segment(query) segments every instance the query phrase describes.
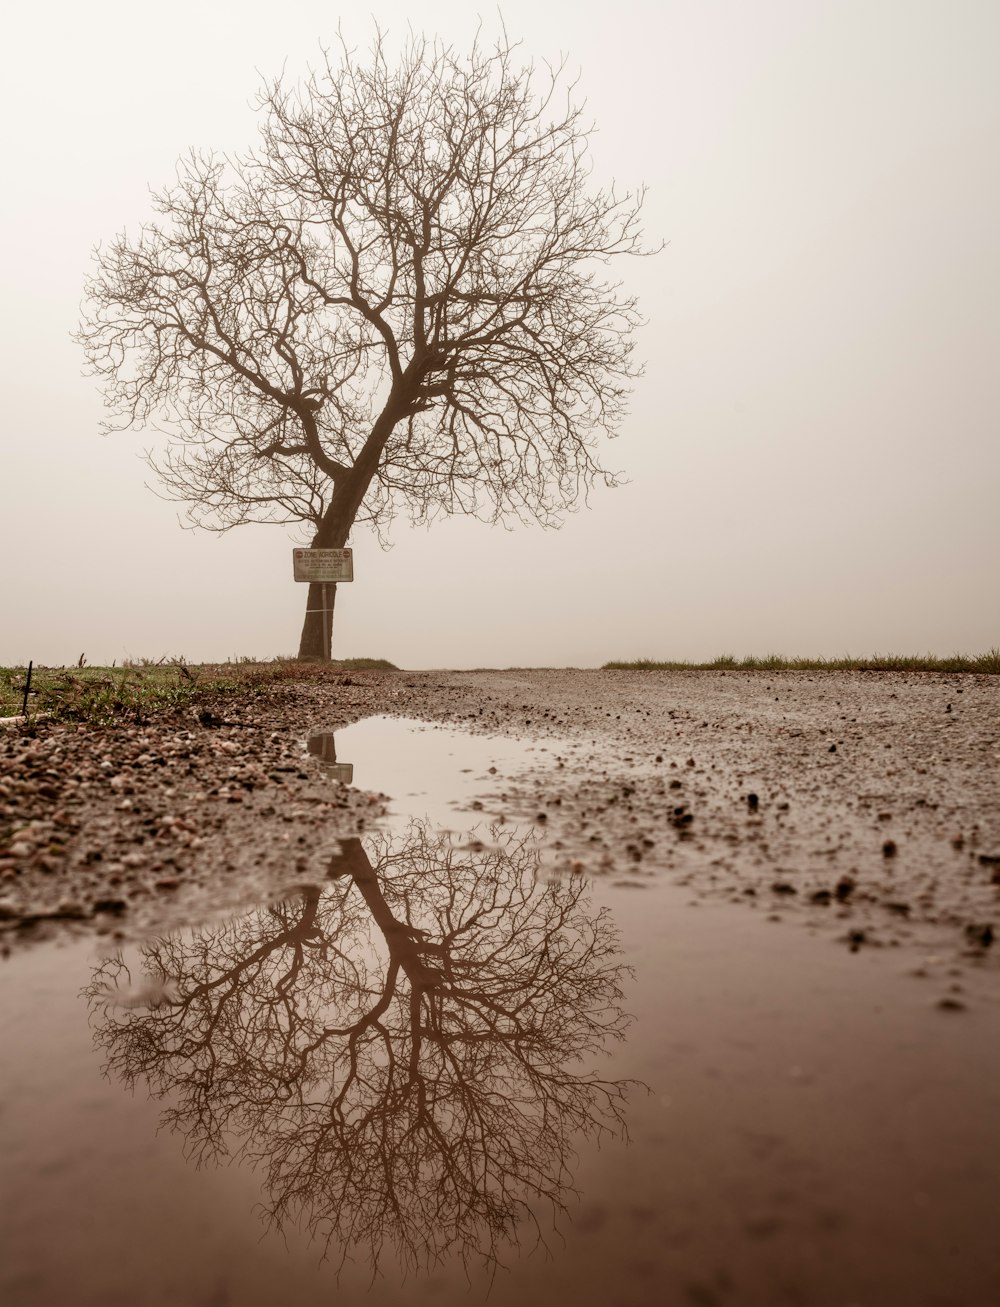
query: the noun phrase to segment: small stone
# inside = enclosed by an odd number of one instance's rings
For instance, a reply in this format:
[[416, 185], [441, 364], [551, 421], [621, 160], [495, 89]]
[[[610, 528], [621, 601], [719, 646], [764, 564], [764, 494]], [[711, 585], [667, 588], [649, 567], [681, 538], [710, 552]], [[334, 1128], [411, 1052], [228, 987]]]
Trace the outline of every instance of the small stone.
[[898, 850], [896, 843], [891, 839], [884, 842], [882, 846], [882, 853], [885, 858], [891, 858], [895, 856]]
[[79, 902], [67, 899], [61, 901], [53, 915], [62, 918], [76, 920], [83, 918], [87, 915], [85, 910]]
[[92, 908], [93, 914], [120, 914], [126, 911], [128, 906], [126, 900], [119, 898], [103, 898], [94, 901]]
[[984, 949], [990, 947], [994, 941], [995, 935], [992, 923], [970, 923], [965, 928], [965, 934], [970, 943]]

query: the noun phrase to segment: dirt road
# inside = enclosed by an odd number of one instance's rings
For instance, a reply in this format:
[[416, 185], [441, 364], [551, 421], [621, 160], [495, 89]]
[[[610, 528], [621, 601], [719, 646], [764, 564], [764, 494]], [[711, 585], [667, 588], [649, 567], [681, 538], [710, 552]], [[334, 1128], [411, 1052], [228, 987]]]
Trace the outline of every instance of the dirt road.
[[549, 828], [554, 862], [567, 871], [636, 882], [664, 875], [688, 883], [694, 896], [729, 896], [757, 911], [792, 916], [854, 948], [927, 944], [987, 967], [1000, 917], [1000, 683], [997, 678], [916, 674], [512, 671], [472, 673], [353, 673], [324, 684], [277, 684], [263, 695], [114, 730], [40, 725], [34, 739], [10, 728], [0, 736], [0, 920], [8, 946], [68, 929], [132, 936], [248, 902], [318, 878], [336, 838], [370, 827], [383, 809], [383, 796], [331, 784], [305, 751], [306, 736], [377, 713], [451, 723], [468, 729], [534, 738], [548, 767], [505, 787], [499, 805]]
[[1000, 902], [1000, 688], [995, 679], [902, 675], [780, 673], [590, 674], [534, 674], [462, 678], [462, 687], [483, 697], [475, 718], [501, 729], [569, 736], [562, 767], [511, 789], [511, 806], [550, 825], [564, 844], [563, 866], [639, 884], [664, 874], [689, 886], [693, 895], [741, 900], [755, 910], [799, 920], [820, 935], [838, 938], [851, 948], [919, 946], [988, 969]]
[[[509, 672], [361, 674], [289, 684], [112, 731], [40, 725], [37, 736], [0, 735], [2, 782], [0, 1043], [6, 1051], [0, 1157], [8, 1192], [0, 1296], [13, 1303], [137, 1301], [329, 1302], [335, 1294], [375, 1306], [488, 1301], [519, 1307], [559, 1303], [702, 1307], [979, 1307], [1000, 1289], [996, 1248], [1000, 880], [1000, 682], [990, 677], [867, 674]], [[555, 1194], [549, 1257], [507, 1247], [493, 1283], [493, 1205], [479, 1206], [499, 1165], [505, 1196]], [[628, 1098], [626, 1138], [590, 1139], [578, 1064], [588, 1020], [612, 1035], [601, 1074]], [[263, 1241], [256, 1209], [280, 1210], [291, 1193], [307, 1220], [332, 1220], [334, 1271], [291, 1227]], [[343, 1113], [344, 1147], [328, 1125], [362, 1055], [352, 1030], [371, 1029], [363, 1114]], [[465, 1202], [452, 1211], [416, 1184], [439, 1149]], [[438, 811], [466, 832], [441, 844], [404, 823], [433, 793]], [[319, 1170], [272, 1167], [299, 1140], [327, 1140]], [[468, 1095], [492, 1122], [469, 1162]], [[230, 1163], [223, 1121], [266, 1174]], [[346, 1203], [329, 1198], [358, 1167], [366, 1182]], [[371, 1205], [392, 1217], [374, 1233], [355, 1214]], [[334, 759], [354, 763], [355, 789], [331, 778]], [[410, 1262], [441, 1257], [433, 1272], [400, 1279]], [[414, 1139], [427, 1151], [401, 1167], [400, 1141]], [[394, 718], [446, 724], [469, 732], [412, 729]], [[225, 1166], [184, 1167], [218, 1146]], [[384, 1080], [385, 1039], [402, 1081]], [[510, 872], [529, 843], [527, 882]], [[334, 1268], [340, 1255], [358, 1258], [338, 1284]], [[220, 912], [265, 904], [220, 924]], [[428, 1134], [424, 1101], [440, 1107]], [[391, 1177], [379, 1208], [377, 1176]], [[515, 1008], [513, 1030], [494, 1018]]]

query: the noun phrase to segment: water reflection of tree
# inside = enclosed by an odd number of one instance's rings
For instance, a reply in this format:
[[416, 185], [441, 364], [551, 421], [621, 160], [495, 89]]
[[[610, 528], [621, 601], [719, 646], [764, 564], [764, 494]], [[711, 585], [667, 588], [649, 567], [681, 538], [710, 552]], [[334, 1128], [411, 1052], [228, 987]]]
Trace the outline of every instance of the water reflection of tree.
[[132, 1001], [133, 979], [122, 958], [103, 962], [88, 992], [109, 1071], [168, 1099], [164, 1120], [187, 1135], [187, 1149], [199, 1161], [236, 1155], [262, 1169], [265, 1213], [277, 1227], [298, 1219], [341, 1260], [356, 1246], [367, 1251], [374, 1269], [389, 1246], [406, 1267], [427, 1267], [453, 1249], [465, 1260], [497, 1265], [505, 1245], [542, 1237], [541, 1215], [558, 1216], [570, 1191], [574, 1138], [623, 1131], [624, 1084], [599, 1077], [593, 1063], [609, 1037], [621, 1038], [628, 1021], [620, 1006], [623, 972], [615, 930], [606, 910], [593, 910], [582, 882], [544, 883], [537, 878], [538, 853], [529, 838], [492, 833], [493, 845], [474, 852], [457, 848], [418, 823], [404, 840], [381, 836], [348, 841], [330, 865], [330, 885], [215, 928], [156, 941], [141, 950], [146, 1001]]

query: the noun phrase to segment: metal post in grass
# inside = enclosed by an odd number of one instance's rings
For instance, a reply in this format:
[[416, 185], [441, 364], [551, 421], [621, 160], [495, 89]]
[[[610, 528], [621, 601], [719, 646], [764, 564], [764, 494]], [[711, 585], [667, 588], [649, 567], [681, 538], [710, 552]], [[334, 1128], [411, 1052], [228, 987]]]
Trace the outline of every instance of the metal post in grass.
[[27, 716], [28, 697], [31, 692], [30, 688], [31, 682], [33, 664], [33, 660], [29, 660], [23, 691], [22, 716]]

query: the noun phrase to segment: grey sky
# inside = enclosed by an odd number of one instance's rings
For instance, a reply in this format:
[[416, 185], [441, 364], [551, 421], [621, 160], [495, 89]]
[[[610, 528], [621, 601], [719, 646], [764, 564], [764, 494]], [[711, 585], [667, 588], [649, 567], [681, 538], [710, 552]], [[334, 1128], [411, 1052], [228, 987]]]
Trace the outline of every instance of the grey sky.
[[[593, 149], [597, 177], [648, 183], [647, 232], [670, 243], [660, 256], [621, 268], [649, 320], [637, 347], [648, 363], [623, 432], [605, 460], [628, 473], [629, 486], [599, 494], [559, 532], [497, 530], [452, 520], [418, 532], [399, 522], [390, 553], [356, 532], [356, 582], [340, 593], [334, 653], [383, 655], [404, 666], [591, 665], [615, 656], [708, 657], [718, 653], [977, 652], [1000, 644], [997, 494], [1000, 483], [1000, 6], [993, 0], [684, 0], [659, 4], [519, 3], [502, 6], [507, 29], [536, 60], [568, 55], [599, 131]], [[20, 7], [5, 19], [6, 71], [0, 87], [7, 195], [0, 255], [4, 296], [0, 662], [183, 654], [194, 660], [295, 651], [305, 590], [291, 581], [290, 538], [278, 528], [243, 528], [221, 538], [179, 530], [175, 508], [144, 490], [143, 435], [97, 436], [101, 401], [70, 338], [92, 245], [149, 215], [147, 187], [164, 184], [189, 145], [236, 151], [254, 142], [257, 122], [249, 104], [263, 76], [301, 71], [334, 32], [339, 13], [329, 3], [179, 0], [168, 7], [100, 1]], [[424, 3], [419, 10], [373, 0], [372, 14], [392, 35], [412, 22], [465, 48], [476, 26], [465, 4]], [[372, 34], [366, 14], [343, 11], [344, 35], [364, 47]]]

